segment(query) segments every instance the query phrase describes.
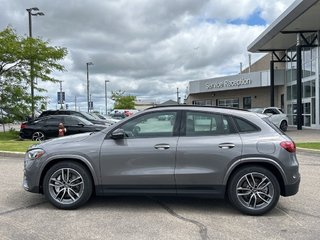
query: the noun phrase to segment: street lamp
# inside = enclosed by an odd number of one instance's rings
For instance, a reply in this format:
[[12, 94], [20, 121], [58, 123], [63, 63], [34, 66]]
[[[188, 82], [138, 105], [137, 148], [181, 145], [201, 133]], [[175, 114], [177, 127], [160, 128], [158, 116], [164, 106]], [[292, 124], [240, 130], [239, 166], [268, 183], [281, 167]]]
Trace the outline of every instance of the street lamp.
[[90, 112], [90, 103], [89, 94], [90, 96], [89, 89], [89, 65], [93, 65], [93, 64], [92, 62], [88, 62], [86, 63], [87, 73], [87, 98], [88, 108], [88, 112]]
[[[34, 81], [33, 66], [33, 62], [34, 61], [30, 60], [30, 77], [31, 95], [31, 102], [32, 120], [34, 117]], [[32, 38], [32, 16], [44, 16], [44, 14], [43, 12], [39, 12], [39, 10], [37, 7], [33, 7], [33, 8], [26, 9], [28, 13], [29, 21], [29, 37]], [[32, 12], [35, 11], [37, 12]]]
[[107, 83], [111, 81], [109, 80], [105, 80], [105, 106], [106, 110], [105, 108], [106, 112], [106, 117], [108, 115], [107, 108]]

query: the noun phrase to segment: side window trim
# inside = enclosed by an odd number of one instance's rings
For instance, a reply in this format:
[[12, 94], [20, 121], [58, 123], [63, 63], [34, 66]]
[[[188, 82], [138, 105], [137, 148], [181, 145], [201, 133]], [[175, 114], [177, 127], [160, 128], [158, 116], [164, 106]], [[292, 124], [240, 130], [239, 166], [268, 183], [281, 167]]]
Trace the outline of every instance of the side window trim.
[[[235, 126], [237, 130], [237, 132], [242, 133], [247, 133], [260, 132], [261, 130], [262, 129], [258, 127], [258, 126], [251, 122], [241, 117], [235, 116], [232, 117], [232, 118]], [[237, 121], [236, 120], [237, 118], [247, 123], [252, 126], [255, 130], [253, 131], [241, 131], [240, 127]]]
[[[209, 135], [207, 136], [212, 136], [225, 135], [234, 134], [238, 133], [238, 130], [231, 116], [227, 114], [223, 114], [218, 112], [200, 111], [188, 110], [182, 110], [181, 116], [180, 131], [180, 136], [187, 136], [186, 129], [187, 131], [187, 112], [193, 113], [204, 114], [218, 115], [222, 117], [221, 118], [222, 122], [225, 118], [227, 120], [229, 125], [230, 129], [229, 133], [220, 133], [216, 135]], [[201, 135], [194, 135], [197, 136], [203, 136]]]
[[[114, 140], [111, 137], [112, 132], [116, 130], [117, 129], [121, 129], [126, 124], [130, 121], [133, 121], [146, 115], [157, 113], [162, 113], [175, 112], [176, 114], [176, 118], [173, 127], [172, 137], [175, 137], [180, 136], [181, 115], [181, 110], [171, 110], [165, 109], [167, 110], [159, 111], [153, 111], [147, 112], [143, 114], [136, 116], [134, 116], [127, 120], [122, 122], [120, 125], [116, 126], [109, 131], [105, 138], [106, 139], [110, 139]], [[161, 137], [160, 135], [159, 137]], [[155, 137], [156, 139], [156, 136]]]

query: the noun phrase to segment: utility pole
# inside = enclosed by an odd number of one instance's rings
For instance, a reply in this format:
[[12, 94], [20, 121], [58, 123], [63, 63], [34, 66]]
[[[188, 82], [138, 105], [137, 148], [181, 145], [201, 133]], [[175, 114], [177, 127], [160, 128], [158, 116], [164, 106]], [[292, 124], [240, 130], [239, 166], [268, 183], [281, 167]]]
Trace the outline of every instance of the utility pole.
[[177, 103], [180, 104], [179, 90], [179, 88], [177, 88], [177, 93], [176, 91], [177, 97]]
[[86, 63], [87, 77], [87, 100], [88, 108], [88, 112], [90, 112], [90, 99], [89, 94], [90, 96], [89, 80], [89, 65], [93, 65], [93, 64], [92, 62], [88, 62]]
[[[34, 60], [30, 59], [30, 78], [31, 96], [31, 105], [32, 119], [34, 119], [35, 104], [34, 103], [34, 78], [33, 65], [33, 61]], [[37, 7], [33, 7], [33, 8], [26, 9], [28, 13], [29, 25], [29, 38], [32, 38], [32, 16], [44, 16], [44, 14], [43, 12], [39, 12], [39, 10]], [[35, 11], [37, 12], [32, 12]]]
[[75, 111], [77, 111], [77, 96], [75, 96], [75, 101], [74, 99], [75, 103]]
[[60, 102], [60, 109], [63, 109], [63, 104], [62, 106], [63, 102], [63, 97], [62, 93], [63, 95], [62, 88], [62, 81], [58, 81], [60, 82], [60, 100], [59, 98]]
[[105, 107], [106, 117], [108, 115], [107, 106], [107, 83], [111, 81], [109, 80], [105, 80]]

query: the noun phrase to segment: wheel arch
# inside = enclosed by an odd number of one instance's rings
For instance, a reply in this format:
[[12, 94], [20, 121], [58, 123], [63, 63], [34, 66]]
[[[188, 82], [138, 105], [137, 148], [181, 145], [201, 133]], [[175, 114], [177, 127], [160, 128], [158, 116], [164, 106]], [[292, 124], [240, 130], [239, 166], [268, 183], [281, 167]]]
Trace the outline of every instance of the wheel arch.
[[56, 158], [50, 159], [50, 160], [42, 169], [39, 181], [39, 192], [42, 193], [43, 193], [43, 184], [44, 178], [49, 169], [56, 164], [62, 162], [71, 162], [79, 164], [86, 169], [89, 173], [92, 181], [93, 186], [93, 191], [95, 191], [95, 185], [96, 187], [98, 181], [96, 172], [90, 163], [85, 159], [80, 158], [73, 156], [63, 157], [61, 156]]
[[285, 175], [280, 165], [273, 160], [265, 159], [255, 159], [257, 158], [248, 160], [242, 160], [235, 163], [230, 167], [225, 176], [223, 184], [226, 186], [226, 190], [229, 186], [229, 184], [232, 177], [239, 169], [251, 166], [257, 166], [266, 168], [268, 170], [275, 175], [279, 183], [280, 189], [280, 194], [283, 195], [285, 191], [286, 176]]

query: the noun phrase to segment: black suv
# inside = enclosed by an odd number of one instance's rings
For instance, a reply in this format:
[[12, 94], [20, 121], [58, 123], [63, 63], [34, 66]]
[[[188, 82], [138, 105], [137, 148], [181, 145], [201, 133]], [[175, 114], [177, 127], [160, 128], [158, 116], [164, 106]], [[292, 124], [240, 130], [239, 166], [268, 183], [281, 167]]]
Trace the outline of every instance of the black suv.
[[82, 112], [70, 110], [46, 110], [41, 113], [39, 117], [40, 118], [52, 115], [73, 115], [81, 117], [93, 123], [94, 124], [106, 125], [106, 123], [105, 121], [94, 118], [93, 116], [85, 112]]

